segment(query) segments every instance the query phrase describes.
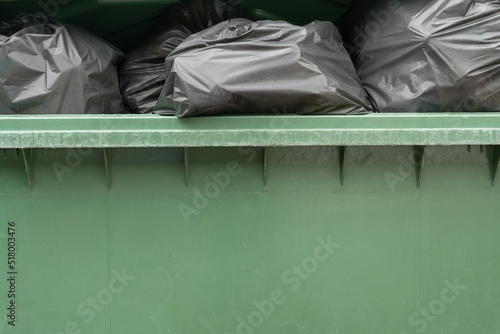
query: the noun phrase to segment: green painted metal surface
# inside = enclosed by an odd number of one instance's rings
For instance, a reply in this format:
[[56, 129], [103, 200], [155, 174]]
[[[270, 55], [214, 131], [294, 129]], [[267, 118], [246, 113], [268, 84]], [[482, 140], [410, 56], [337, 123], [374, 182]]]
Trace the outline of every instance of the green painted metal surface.
[[341, 145], [347, 146], [372, 145], [498, 145], [500, 141], [500, 114], [494, 113], [485, 114], [470, 113], [468, 114], [378, 114], [359, 116], [288, 116], [206, 117], [181, 119], [151, 115], [120, 115], [12, 116], [2, 117], [0, 124], [0, 148], [37, 148], [92, 147], [102, 148], [111, 147], [176, 147], [239, 146], [318, 146]]
[[[415, 182], [415, 149], [411, 146], [347, 146], [341, 160], [338, 147], [267, 147], [266, 156], [267, 182], [264, 186], [264, 150], [247, 147], [191, 148], [187, 159], [183, 148], [113, 148], [107, 158], [113, 182], [108, 187], [103, 149], [24, 150], [33, 154], [33, 191], [28, 183], [22, 151], [7, 149], [0, 161], [0, 253], [2, 277], [15, 276], [15, 298], [7, 297], [11, 284], [5, 278], [0, 281], [0, 303], [4, 315], [11, 300], [15, 300], [15, 328], [5, 316], [0, 325], [0, 333], [126, 333], [347, 333], [496, 333], [500, 331], [500, 263], [498, 258], [500, 229], [500, 188], [491, 186], [489, 151], [478, 146], [427, 146], [423, 160], [420, 189]], [[8, 222], [15, 222], [15, 275], [8, 274]], [[339, 177], [343, 161], [344, 184]]]

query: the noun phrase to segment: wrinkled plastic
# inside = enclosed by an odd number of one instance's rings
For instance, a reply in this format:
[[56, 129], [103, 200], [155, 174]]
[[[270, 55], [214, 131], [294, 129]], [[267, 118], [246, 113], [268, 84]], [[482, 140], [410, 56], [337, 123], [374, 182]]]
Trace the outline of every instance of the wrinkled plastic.
[[128, 54], [126, 61], [120, 69], [121, 89], [124, 100], [130, 112], [139, 113], [152, 113], [165, 82], [165, 58], [186, 38], [213, 25], [231, 18], [249, 16], [241, 7], [229, 5], [235, 1], [211, 0], [184, 0], [173, 4], [159, 17], [154, 27], [144, 37], [135, 49]]
[[98, 38], [82, 30], [56, 22], [43, 16], [21, 15], [11, 22], [3, 22], [0, 26], [0, 114], [71, 114], [84, 113], [88, 114], [117, 113], [123, 111], [116, 63], [122, 55], [120, 51]]
[[342, 45], [341, 37], [331, 22], [314, 22], [303, 27], [296, 26], [282, 21], [260, 21], [254, 22], [244, 19], [227, 21], [194, 35], [185, 40], [166, 60], [167, 80], [156, 109], [159, 114], [174, 114], [180, 117], [201, 115], [230, 114], [282, 114], [286, 113], [305, 114], [363, 114], [371, 111], [371, 105], [358, 77], [351, 59]]
[[379, 1], [373, 6], [363, 6], [364, 14], [361, 21], [353, 28], [350, 43], [358, 50], [356, 63], [360, 77], [369, 94], [375, 109], [380, 112], [489, 111], [500, 111], [500, 1], [454, 0], [419, 1]]

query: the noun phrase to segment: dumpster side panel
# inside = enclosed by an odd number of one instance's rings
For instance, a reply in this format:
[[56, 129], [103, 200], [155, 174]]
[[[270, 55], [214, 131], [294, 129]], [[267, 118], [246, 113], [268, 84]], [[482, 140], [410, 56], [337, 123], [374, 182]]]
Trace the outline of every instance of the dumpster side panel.
[[[500, 264], [496, 258], [500, 231], [497, 187], [492, 187], [487, 153], [476, 146], [428, 147], [421, 170], [420, 189], [416, 183], [414, 150], [411, 146], [347, 147], [342, 170], [338, 147], [212, 148], [190, 149], [187, 165], [183, 148], [111, 149], [112, 184], [108, 190], [102, 148], [77, 152], [80, 158], [65, 150], [34, 150], [34, 188], [31, 192], [23, 163], [14, 150], [7, 150], [7, 159], [0, 160], [2, 189], [0, 214], [4, 225], [0, 258], [7, 260], [7, 223], [15, 220], [18, 264], [16, 327], [3, 323], [2, 333], [61, 333], [68, 332], [131, 333], [143, 332], [198, 333], [304, 333], [411, 333], [416, 331], [466, 333], [474, 332], [493, 333], [500, 330], [498, 321]], [[69, 169], [60, 182], [54, 161]], [[11, 300], [2, 292], [2, 306]], [[0, 287], [5, 292], [10, 288], [4, 280]]]

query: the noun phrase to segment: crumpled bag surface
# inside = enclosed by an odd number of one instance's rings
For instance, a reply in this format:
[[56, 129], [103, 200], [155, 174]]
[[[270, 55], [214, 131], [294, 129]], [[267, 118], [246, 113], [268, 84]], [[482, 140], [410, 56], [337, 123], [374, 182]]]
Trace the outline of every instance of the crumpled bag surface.
[[153, 27], [144, 37], [133, 50], [128, 53], [126, 60], [120, 68], [121, 90], [127, 108], [134, 113], [152, 113], [165, 82], [165, 58], [184, 40], [191, 35], [228, 19], [238, 17], [247, 17], [248, 15], [245, 10], [238, 6], [231, 6], [232, 0], [182, 0], [171, 5], [160, 16]]
[[363, 114], [371, 111], [371, 105], [358, 77], [351, 59], [344, 47], [339, 33], [331, 22], [314, 22], [303, 27], [297, 26], [281, 21], [260, 21], [254, 22], [244, 19], [236, 19], [224, 22], [191, 36], [182, 43], [166, 58], [167, 80], [160, 99], [156, 107], [156, 112], [162, 114], [174, 114], [180, 117], [202, 115], [229, 114], [281, 114], [285, 113], [306, 114]]
[[373, 6], [363, 6], [364, 16], [352, 30], [350, 42], [358, 51], [356, 63], [359, 75], [377, 112], [431, 112], [500, 111], [500, 1], [462, 0], [421, 0], [419, 1], [377, 1]]
[[123, 55], [119, 50], [87, 32], [69, 25], [64, 25], [46, 17], [23, 14], [12, 21], [0, 23], [0, 114], [84, 114], [118, 113], [123, 111], [116, 63]]

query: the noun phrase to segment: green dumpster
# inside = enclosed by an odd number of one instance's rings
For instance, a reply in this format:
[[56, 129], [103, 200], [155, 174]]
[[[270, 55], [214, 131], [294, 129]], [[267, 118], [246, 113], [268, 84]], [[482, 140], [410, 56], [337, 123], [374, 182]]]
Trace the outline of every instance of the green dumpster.
[[[73, 115], [1, 116], [0, 121], [0, 255], [1, 263], [0, 304], [2, 311], [0, 333], [31, 334], [151, 334], [155, 333], [246, 334], [254, 333], [313, 334], [500, 333], [500, 206], [500, 185], [495, 184], [500, 157], [500, 113], [437, 113], [429, 114], [373, 114], [361, 116], [229, 116], [180, 119], [153, 115]], [[167, 6], [169, 2], [55, 1], [0, 1], [2, 16], [43, 6], [57, 10], [58, 17], [83, 25], [119, 44], [126, 42], [125, 35], [145, 30], [144, 23]], [[350, 7], [349, 1], [315, 1], [305, 9], [282, 2], [251, 1], [246, 5], [263, 18], [286, 18], [299, 24], [316, 18], [335, 20]]]

